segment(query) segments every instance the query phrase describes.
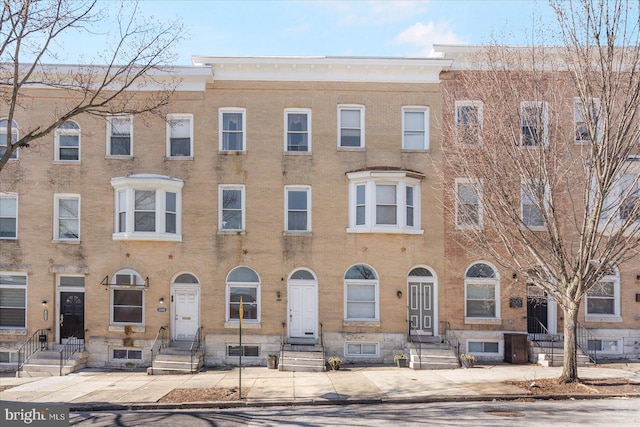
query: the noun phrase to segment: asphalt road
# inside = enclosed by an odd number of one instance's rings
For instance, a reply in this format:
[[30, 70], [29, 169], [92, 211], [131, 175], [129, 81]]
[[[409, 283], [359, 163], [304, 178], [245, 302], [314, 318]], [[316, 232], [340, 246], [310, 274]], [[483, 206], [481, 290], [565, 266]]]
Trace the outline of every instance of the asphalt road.
[[599, 400], [576, 400], [511, 402], [507, 401], [485, 402], [458, 402], [415, 404], [384, 404], [276, 407], [209, 410], [131, 411], [71, 413], [70, 424], [77, 426], [172, 426], [189, 427], [212, 426], [372, 426], [388, 427], [421, 425], [459, 426], [463, 425], [484, 426], [602, 426], [640, 426], [640, 399], [603, 399]]

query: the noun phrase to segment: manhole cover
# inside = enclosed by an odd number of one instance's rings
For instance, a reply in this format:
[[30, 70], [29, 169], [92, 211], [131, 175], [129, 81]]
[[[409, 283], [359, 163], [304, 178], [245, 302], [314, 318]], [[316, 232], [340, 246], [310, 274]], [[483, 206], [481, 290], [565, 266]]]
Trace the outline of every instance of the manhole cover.
[[524, 413], [516, 411], [504, 411], [493, 410], [489, 411], [484, 412], [490, 415], [504, 417], [524, 417], [525, 415]]

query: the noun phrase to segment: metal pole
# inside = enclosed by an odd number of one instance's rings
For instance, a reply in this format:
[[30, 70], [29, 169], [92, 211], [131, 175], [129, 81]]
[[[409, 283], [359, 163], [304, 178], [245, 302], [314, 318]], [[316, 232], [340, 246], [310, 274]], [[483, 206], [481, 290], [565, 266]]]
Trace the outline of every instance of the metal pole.
[[240, 349], [239, 358], [239, 394], [238, 399], [241, 400], [242, 398], [242, 355], [243, 351], [242, 344], [242, 326], [244, 310], [243, 309], [243, 302], [242, 297], [240, 297], [239, 316], [239, 351]]

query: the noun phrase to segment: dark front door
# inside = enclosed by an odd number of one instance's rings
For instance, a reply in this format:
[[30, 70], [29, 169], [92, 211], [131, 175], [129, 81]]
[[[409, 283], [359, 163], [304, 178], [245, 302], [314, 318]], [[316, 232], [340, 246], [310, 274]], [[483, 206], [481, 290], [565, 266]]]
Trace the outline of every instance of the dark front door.
[[528, 333], [539, 334], [547, 333], [548, 325], [548, 305], [546, 297], [530, 297], [527, 298]]
[[66, 341], [69, 337], [74, 336], [79, 339], [84, 339], [84, 292], [60, 292], [60, 303], [60, 342]]

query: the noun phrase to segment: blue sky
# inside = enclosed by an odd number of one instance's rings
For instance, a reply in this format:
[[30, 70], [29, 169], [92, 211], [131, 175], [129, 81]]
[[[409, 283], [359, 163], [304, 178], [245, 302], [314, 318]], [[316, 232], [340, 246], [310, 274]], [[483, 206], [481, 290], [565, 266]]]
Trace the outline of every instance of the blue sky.
[[[428, 54], [433, 43], [454, 43], [477, 44], [488, 42], [492, 37], [508, 44], [527, 44], [538, 18], [548, 21], [555, 19], [546, 1], [505, 0], [499, 1], [459, 0], [385, 1], [340, 1], [336, 0], [320, 1], [211, 1], [174, 1], [142, 0], [141, 7], [144, 14], [162, 20], [180, 18], [189, 30], [186, 40], [179, 45], [177, 65], [190, 65], [192, 55], [227, 56], [276, 56], [283, 55], [306, 56], [424, 56]], [[96, 43], [87, 43], [84, 37], [64, 41], [64, 53], [58, 59], [66, 63], [85, 62], [91, 58]]]

